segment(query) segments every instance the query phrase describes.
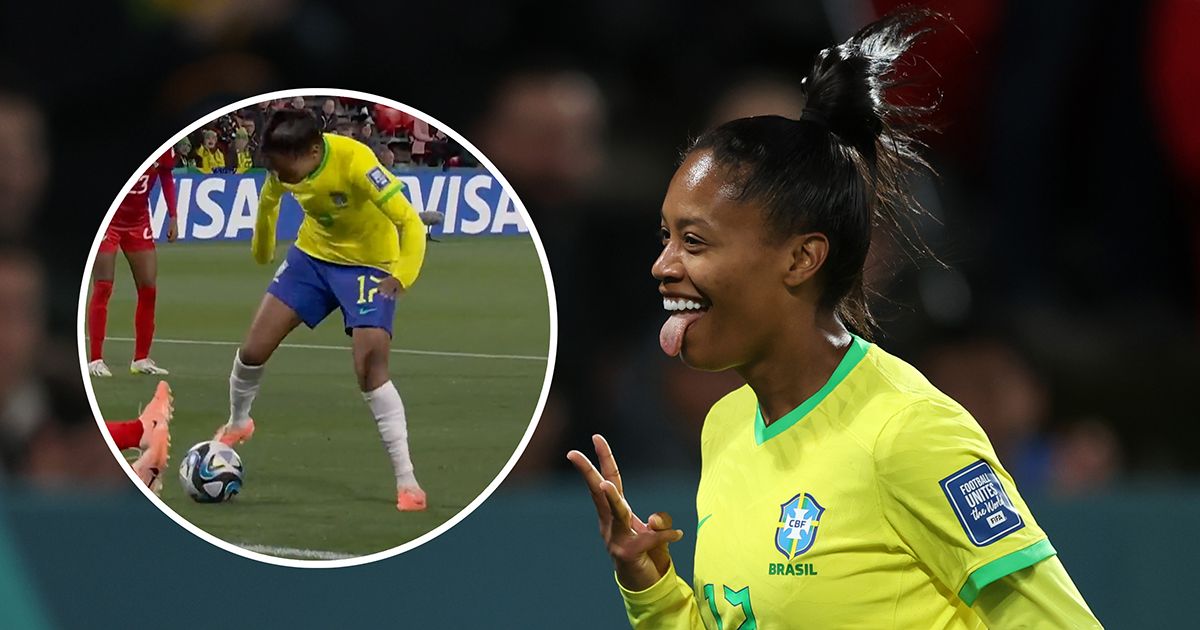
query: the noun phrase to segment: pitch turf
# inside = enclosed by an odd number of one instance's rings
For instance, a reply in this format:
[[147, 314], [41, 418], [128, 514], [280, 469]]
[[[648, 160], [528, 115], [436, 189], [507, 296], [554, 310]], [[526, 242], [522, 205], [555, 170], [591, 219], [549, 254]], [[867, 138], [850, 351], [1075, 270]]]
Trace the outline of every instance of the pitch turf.
[[[531, 239], [524, 237], [450, 237], [430, 245], [420, 281], [398, 306], [393, 350], [502, 355], [495, 357], [392, 353], [390, 370], [406, 404], [412, 454], [418, 478], [429, 496], [429, 508], [424, 513], [398, 513], [394, 506], [394, 476], [369, 411], [358, 390], [340, 314], [336, 312], [313, 332], [301, 325], [284, 344], [334, 346], [338, 349], [283, 347], [271, 358], [253, 413], [258, 429], [253, 439], [237, 448], [247, 470], [243, 492], [225, 505], [194, 504], [179, 487], [177, 467], [190, 445], [209, 439], [228, 415], [228, 377], [236, 343], [241, 339], [276, 267], [254, 265], [247, 243], [162, 244], [159, 249], [159, 282], [156, 343], [151, 356], [167, 370], [176, 398], [170, 465], [162, 498], [178, 514], [217, 537], [243, 546], [310, 550], [316, 553], [361, 555], [391, 548], [424, 534], [458, 513], [492, 481], [516, 448], [533, 415], [545, 375], [549, 345], [549, 311], [542, 271]], [[111, 301], [105, 357], [115, 377], [92, 380], [100, 407], [108, 419], [132, 418], [154, 391], [155, 377], [129, 375], [132, 329], [135, 294], [127, 269], [119, 262], [115, 290]], [[229, 342], [226, 346], [172, 341]], [[281, 260], [287, 245], [281, 243], [276, 259]]]

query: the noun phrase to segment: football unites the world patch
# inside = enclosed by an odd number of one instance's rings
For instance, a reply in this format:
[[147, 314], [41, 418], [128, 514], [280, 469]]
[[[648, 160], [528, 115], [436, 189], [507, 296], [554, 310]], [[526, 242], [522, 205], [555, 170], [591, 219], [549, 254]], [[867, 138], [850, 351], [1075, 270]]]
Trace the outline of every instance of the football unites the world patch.
[[991, 466], [986, 461], [980, 460], [943, 479], [940, 484], [968, 538], [975, 546], [986, 546], [1023, 527], [1023, 519], [1008, 496], [999, 478]]
[[391, 183], [391, 179], [381, 167], [376, 167], [367, 172], [367, 176], [371, 183], [378, 191], [382, 191]]
[[801, 492], [781, 505], [780, 520], [776, 527], [775, 546], [789, 561], [809, 550], [814, 544], [821, 518], [825, 510], [812, 495]]

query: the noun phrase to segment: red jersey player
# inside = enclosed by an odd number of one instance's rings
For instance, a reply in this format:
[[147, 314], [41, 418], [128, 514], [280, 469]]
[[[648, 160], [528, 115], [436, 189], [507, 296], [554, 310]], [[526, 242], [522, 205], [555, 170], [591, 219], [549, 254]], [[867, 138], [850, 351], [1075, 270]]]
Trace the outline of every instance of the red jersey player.
[[155, 314], [157, 262], [153, 232], [150, 221], [149, 193], [156, 179], [161, 185], [162, 195], [166, 200], [169, 217], [167, 240], [173, 243], [178, 233], [176, 214], [176, 192], [172, 172], [175, 151], [168, 149], [135, 183], [121, 203], [106, 232], [95, 261], [92, 294], [89, 304], [88, 330], [90, 339], [89, 372], [94, 377], [107, 377], [112, 375], [102, 356], [106, 329], [108, 301], [112, 293], [117, 249], [122, 249], [129, 264], [137, 290], [137, 302], [135, 314], [135, 347], [130, 372], [134, 374], [167, 375], [168, 371], [157, 366], [149, 357], [155, 324]]

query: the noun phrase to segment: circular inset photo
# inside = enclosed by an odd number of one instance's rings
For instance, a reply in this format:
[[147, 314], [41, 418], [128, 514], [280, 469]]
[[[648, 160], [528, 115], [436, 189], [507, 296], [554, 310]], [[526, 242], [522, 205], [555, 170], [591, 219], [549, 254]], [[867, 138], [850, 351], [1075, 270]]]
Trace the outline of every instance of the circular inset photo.
[[79, 295], [79, 345], [85, 381], [100, 430], [136, 485], [166, 514], [198, 536], [239, 555], [287, 566], [350, 566], [400, 553], [441, 534], [485, 500], [510, 470], [533, 432], [550, 384], [556, 341], [554, 292], [544, 252], [529, 216], [500, 172], [464, 138], [424, 113], [382, 97], [343, 89], [280, 91], [232, 104], [181, 131], [137, 169], [112, 205], [96, 238]]

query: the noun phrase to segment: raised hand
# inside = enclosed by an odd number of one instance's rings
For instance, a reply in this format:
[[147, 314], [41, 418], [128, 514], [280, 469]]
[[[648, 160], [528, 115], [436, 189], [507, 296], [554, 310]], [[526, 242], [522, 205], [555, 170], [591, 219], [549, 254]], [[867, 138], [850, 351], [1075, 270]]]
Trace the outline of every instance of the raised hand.
[[593, 442], [600, 467], [599, 471], [582, 452], [573, 449], [566, 456], [580, 472], [588, 486], [598, 514], [600, 531], [615, 567], [619, 581], [627, 589], [635, 591], [643, 590], [658, 582], [670, 567], [668, 545], [681, 539], [684, 532], [672, 528], [672, 518], [664, 512], [655, 513], [645, 523], [636, 516], [625, 499], [620, 473], [610, 447], [602, 436], [594, 435]]

